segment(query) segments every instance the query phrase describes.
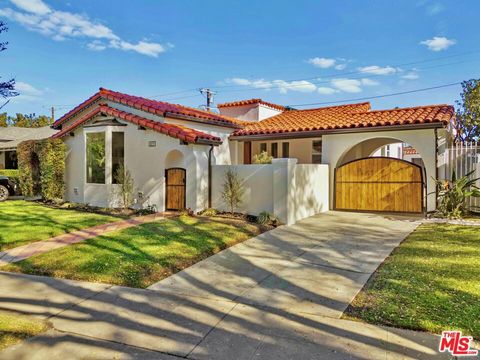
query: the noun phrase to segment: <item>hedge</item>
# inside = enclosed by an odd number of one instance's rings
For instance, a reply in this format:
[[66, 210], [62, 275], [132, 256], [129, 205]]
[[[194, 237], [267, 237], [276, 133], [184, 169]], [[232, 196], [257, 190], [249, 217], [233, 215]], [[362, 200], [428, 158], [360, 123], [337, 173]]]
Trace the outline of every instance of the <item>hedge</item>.
[[46, 139], [37, 141], [31, 140], [20, 143], [17, 148], [17, 154], [20, 177], [20, 187], [24, 196], [29, 197], [41, 195], [43, 199], [49, 201], [63, 199], [65, 186], [64, 181], [66, 148], [62, 140], [58, 139]]

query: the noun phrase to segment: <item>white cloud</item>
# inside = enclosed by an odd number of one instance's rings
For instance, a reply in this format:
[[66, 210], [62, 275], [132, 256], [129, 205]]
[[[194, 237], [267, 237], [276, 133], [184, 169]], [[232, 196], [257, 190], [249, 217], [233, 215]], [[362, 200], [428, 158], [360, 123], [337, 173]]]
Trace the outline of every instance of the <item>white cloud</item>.
[[365, 78], [361, 79], [361, 84], [367, 86], [376, 86], [380, 84], [379, 82], [368, 78]]
[[445, 6], [439, 3], [435, 3], [427, 7], [426, 10], [428, 15], [433, 16], [438, 14], [444, 11], [445, 10]]
[[445, 37], [438, 37], [436, 36], [431, 39], [425, 40], [420, 42], [421, 45], [425, 45], [429, 48], [428, 49], [436, 52], [447, 49], [451, 46], [455, 44], [456, 44], [456, 40], [452, 39], [449, 39]]
[[339, 92], [339, 90], [336, 90], [330, 87], [319, 87], [318, 86], [317, 91], [319, 94], [330, 95], [334, 93]]
[[16, 90], [22, 95], [36, 96], [40, 96], [45, 92], [42, 90], [40, 90], [29, 84], [25, 82], [17, 81], [15, 85], [15, 90]]
[[316, 67], [323, 68], [328, 68], [333, 67], [336, 63], [336, 59], [315, 57], [308, 60], [308, 62]]
[[348, 66], [345, 64], [339, 64], [335, 66], [335, 69], [338, 70], [343, 70]]
[[403, 78], [401, 79], [411, 80], [415, 80], [419, 78], [419, 75], [417, 73], [413, 72], [409, 72], [401, 77]]
[[10, 0], [14, 5], [21, 9], [31, 13], [42, 15], [44, 15], [52, 11], [51, 10], [42, 0]]
[[378, 75], [389, 75], [394, 73], [398, 70], [390, 66], [381, 67], [376, 65], [372, 65], [372, 66], [361, 67], [357, 69], [363, 73]]
[[354, 79], [343, 78], [339, 78], [337, 79], [332, 79], [331, 81], [331, 85], [335, 88], [341, 91], [351, 93], [357, 93], [362, 91], [361, 84], [362, 86], [362, 82], [358, 80]]
[[288, 91], [307, 92], [312, 92], [316, 90], [316, 85], [308, 81], [302, 80], [289, 82], [284, 80], [276, 80], [268, 81], [264, 79], [260, 79], [252, 80], [241, 78], [232, 78], [225, 81], [227, 83], [244, 86], [249, 86], [258, 89], [278, 89], [279, 92], [283, 94], [287, 93]]
[[85, 15], [62, 11], [52, 9], [41, 0], [9, 0], [22, 11], [14, 10], [10, 8], [4, 8], [0, 9], [0, 16], [6, 17], [20, 24], [28, 29], [49, 37], [57, 41], [76, 38], [81, 38], [94, 40], [87, 44], [88, 49], [96, 51], [100, 51], [110, 48], [125, 51], [133, 51], [147, 56], [156, 57], [167, 50], [170, 46], [143, 40], [136, 43], [132, 43], [124, 40], [115, 34], [113, 30], [97, 21], [92, 21]]

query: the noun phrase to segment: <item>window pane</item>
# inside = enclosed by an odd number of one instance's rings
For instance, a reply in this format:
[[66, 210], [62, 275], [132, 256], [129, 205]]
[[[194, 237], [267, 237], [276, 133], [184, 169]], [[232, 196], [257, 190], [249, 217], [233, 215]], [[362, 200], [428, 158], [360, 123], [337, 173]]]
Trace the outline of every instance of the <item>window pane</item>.
[[124, 132], [112, 132], [112, 183], [114, 184], [118, 183], [116, 175], [119, 168], [123, 168], [124, 164]]
[[288, 142], [284, 142], [283, 144], [282, 142], [282, 157], [284, 158], [288, 158], [289, 156], [289, 144]]
[[312, 163], [317, 164], [321, 163], [322, 159], [322, 141], [321, 139], [319, 140], [314, 140], [312, 143]]
[[87, 168], [86, 171], [87, 183], [94, 183], [105, 184], [105, 133], [101, 133], [87, 133], [86, 142], [86, 164]]
[[273, 158], [277, 158], [278, 156], [278, 143], [272, 143], [271, 146], [271, 155]]
[[266, 152], [267, 150], [267, 144], [265, 143], [260, 143], [260, 152]]

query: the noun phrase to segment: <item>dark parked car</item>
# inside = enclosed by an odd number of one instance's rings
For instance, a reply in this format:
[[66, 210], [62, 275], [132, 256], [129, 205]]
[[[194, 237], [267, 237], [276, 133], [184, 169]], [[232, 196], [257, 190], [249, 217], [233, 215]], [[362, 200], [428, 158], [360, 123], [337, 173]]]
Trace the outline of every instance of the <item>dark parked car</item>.
[[15, 195], [17, 190], [17, 185], [7, 177], [5, 176], [0, 176], [0, 202], [7, 200], [8, 197], [11, 196]]

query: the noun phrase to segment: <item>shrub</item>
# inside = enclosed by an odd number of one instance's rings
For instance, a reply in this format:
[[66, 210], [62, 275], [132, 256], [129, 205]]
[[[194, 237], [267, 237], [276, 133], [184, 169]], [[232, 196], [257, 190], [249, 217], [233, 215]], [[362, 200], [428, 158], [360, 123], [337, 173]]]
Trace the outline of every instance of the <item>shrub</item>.
[[273, 214], [270, 214], [270, 213], [266, 211], [263, 211], [258, 215], [257, 219], [257, 223], [263, 225], [269, 225], [278, 226], [280, 223], [279, 219]]
[[212, 208], [208, 208], [201, 212], [201, 215], [203, 216], [210, 217], [215, 216], [219, 213], [218, 212], [216, 209]]
[[114, 179], [116, 184], [118, 184], [117, 193], [120, 198], [121, 206], [125, 210], [129, 208], [133, 205], [134, 199], [134, 181], [129, 170], [125, 168], [124, 164], [120, 164], [117, 168], [114, 175]]
[[225, 174], [222, 197], [229, 209], [231, 214], [234, 214], [236, 208], [241, 205], [244, 192], [245, 191], [242, 182], [237, 173], [229, 169]]
[[64, 181], [65, 167], [66, 147], [62, 140], [58, 139], [46, 139], [37, 141], [31, 140], [22, 142], [17, 147], [17, 154], [19, 170], [19, 177], [20, 187], [24, 196], [29, 197], [41, 195], [44, 200], [51, 201], [56, 201], [63, 198], [65, 186]]
[[480, 189], [474, 184], [480, 179], [472, 179], [468, 178], [474, 173], [474, 170], [457, 179], [455, 171], [452, 172], [452, 181], [444, 180], [435, 180], [437, 185], [438, 193], [438, 206], [437, 213], [444, 217], [451, 218], [461, 218], [467, 211], [467, 199], [470, 197], [480, 197]]
[[269, 155], [266, 151], [264, 151], [259, 154], [255, 154], [253, 157], [252, 163], [257, 164], [271, 164], [273, 157]]

